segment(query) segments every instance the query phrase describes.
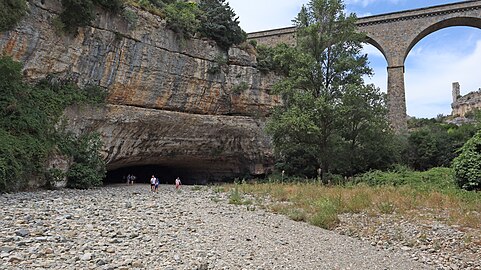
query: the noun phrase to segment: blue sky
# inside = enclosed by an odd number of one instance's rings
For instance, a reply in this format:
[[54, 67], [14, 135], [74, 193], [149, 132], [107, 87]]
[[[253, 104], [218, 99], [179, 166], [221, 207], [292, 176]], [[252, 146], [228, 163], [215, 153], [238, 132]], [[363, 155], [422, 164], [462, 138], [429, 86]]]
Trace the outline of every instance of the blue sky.
[[[410, 52], [405, 63], [405, 80], [407, 113], [412, 116], [419, 117], [435, 117], [439, 114], [449, 115], [451, 111], [450, 105], [452, 101], [451, 92], [453, 82], [459, 82], [461, 86], [461, 95], [481, 88], [481, 29], [469, 27], [450, 27], [435, 32], [422, 39]], [[247, 32], [252, 32], [276, 28], [292, 26], [291, 20], [296, 16], [302, 5], [308, 3], [308, 0], [227, 0], [239, 17], [241, 27]], [[463, 1], [445, 0], [344, 0], [347, 14], [353, 12], [361, 17], [457, 2]], [[375, 74], [372, 78], [367, 78], [366, 81], [375, 85], [385, 92], [387, 85], [386, 62], [380, 52], [370, 45], [366, 45], [364, 52], [368, 54], [370, 65], [373, 69]]]

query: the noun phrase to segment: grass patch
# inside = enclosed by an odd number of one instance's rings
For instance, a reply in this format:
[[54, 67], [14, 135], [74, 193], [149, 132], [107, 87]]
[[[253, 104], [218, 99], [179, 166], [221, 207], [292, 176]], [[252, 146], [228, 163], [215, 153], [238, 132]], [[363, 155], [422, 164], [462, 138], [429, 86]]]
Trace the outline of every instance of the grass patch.
[[[370, 215], [392, 214], [422, 220], [432, 220], [436, 219], [448, 224], [468, 227], [481, 230], [481, 193], [471, 192], [457, 188], [452, 177], [451, 169], [441, 168], [436, 168], [426, 172], [371, 172], [368, 176], [371, 182], [367, 183], [360, 181], [344, 185], [332, 186], [327, 186], [314, 181], [310, 182], [274, 182], [228, 185], [224, 187], [225, 191], [230, 192], [229, 202], [233, 204], [242, 204], [242, 194], [250, 194], [258, 198], [269, 198], [269, 200], [260, 199], [255, 201], [263, 204], [272, 211], [285, 215], [293, 220], [304, 221], [323, 228], [334, 228], [339, 221], [338, 215], [344, 213], [366, 213]], [[380, 179], [373, 179], [373, 174], [379, 175]]]
[[191, 190], [194, 191], [201, 191], [202, 190], [202, 186], [197, 185], [193, 185], [195, 186], [192, 186]]

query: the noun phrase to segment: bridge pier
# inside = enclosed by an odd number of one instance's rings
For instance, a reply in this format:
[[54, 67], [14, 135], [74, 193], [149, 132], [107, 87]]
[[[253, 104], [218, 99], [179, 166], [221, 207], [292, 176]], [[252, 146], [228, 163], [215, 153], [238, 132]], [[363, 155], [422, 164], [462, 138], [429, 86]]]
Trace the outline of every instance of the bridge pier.
[[404, 66], [391, 66], [387, 68], [388, 77], [387, 98], [387, 103], [389, 111], [388, 115], [392, 127], [397, 133], [402, 134], [407, 132], [406, 105], [405, 93], [404, 76]]
[[[359, 31], [365, 33], [370, 43], [382, 52], [388, 63], [388, 100], [389, 118], [391, 125], [397, 133], [402, 134], [407, 131], [407, 123], [404, 78], [404, 62], [409, 52], [421, 39], [434, 32], [447, 27], [456, 26], [467, 26], [481, 29], [481, 0], [467, 0], [448, 4], [371, 16], [359, 18], [356, 24]], [[257, 40], [260, 44], [273, 45], [281, 42], [296, 45], [295, 27], [285, 27], [287, 28], [276, 29], [247, 34], [249, 39]]]

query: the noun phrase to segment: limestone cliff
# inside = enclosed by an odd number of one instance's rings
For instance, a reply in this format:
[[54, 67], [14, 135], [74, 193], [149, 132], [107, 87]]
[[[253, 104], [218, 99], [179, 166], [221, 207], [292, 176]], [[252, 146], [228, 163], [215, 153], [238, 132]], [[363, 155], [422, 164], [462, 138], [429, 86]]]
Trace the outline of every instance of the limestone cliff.
[[[0, 52], [10, 55], [24, 64], [24, 73], [29, 80], [38, 80], [50, 74], [76, 81], [79, 85], [96, 84], [109, 90], [108, 105], [100, 109], [72, 109], [67, 112], [71, 130], [81, 132], [94, 130], [101, 133], [105, 146], [105, 157], [109, 170], [123, 167], [145, 165], [161, 165], [187, 169], [193, 172], [191, 176], [211, 180], [218, 178], [263, 173], [272, 166], [272, 153], [269, 141], [263, 130], [263, 119], [281, 99], [267, 93], [277, 78], [273, 75], [263, 75], [255, 67], [255, 57], [238, 48], [233, 48], [227, 53], [219, 49], [213, 41], [198, 39], [183, 41], [165, 27], [165, 21], [155, 15], [136, 9], [131, 9], [138, 17], [135, 24], [131, 24], [121, 16], [117, 16], [98, 10], [97, 18], [91, 26], [79, 29], [79, 33], [76, 37], [57, 33], [52, 23], [61, 10], [60, 0], [31, 0], [29, 13], [14, 30], [0, 34]], [[227, 64], [218, 69], [220, 56], [228, 59]]]

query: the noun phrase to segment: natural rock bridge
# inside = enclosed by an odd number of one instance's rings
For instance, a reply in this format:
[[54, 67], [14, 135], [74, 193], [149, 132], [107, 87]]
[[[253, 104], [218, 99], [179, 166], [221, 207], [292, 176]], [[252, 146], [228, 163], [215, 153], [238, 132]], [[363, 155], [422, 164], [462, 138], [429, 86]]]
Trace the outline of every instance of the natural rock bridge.
[[[417, 9], [359, 18], [357, 24], [359, 30], [367, 34], [368, 42], [381, 51], [387, 61], [388, 79], [387, 84], [389, 115], [392, 126], [399, 132], [407, 130], [404, 76], [404, 63], [408, 54], [415, 44], [428, 35], [441, 29], [453, 26], [467, 26], [481, 28], [481, 0], [474, 0]], [[248, 39], [257, 40], [259, 44], [274, 45], [282, 42], [293, 45], [296, 41], [295, 34], [295, 27], [283, 28], [250, 33]]]

